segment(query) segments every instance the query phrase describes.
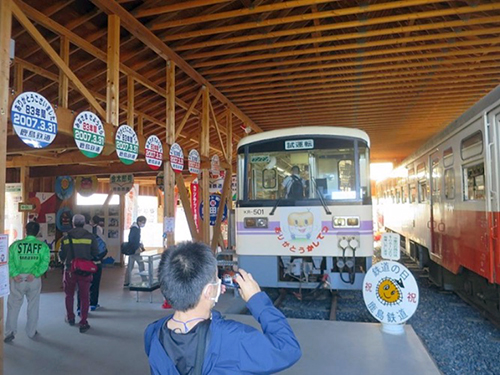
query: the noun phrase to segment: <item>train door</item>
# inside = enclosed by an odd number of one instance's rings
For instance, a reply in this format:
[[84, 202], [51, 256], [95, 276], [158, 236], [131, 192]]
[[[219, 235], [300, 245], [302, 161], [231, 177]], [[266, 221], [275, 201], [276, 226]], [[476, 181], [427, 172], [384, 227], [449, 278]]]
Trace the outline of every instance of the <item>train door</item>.
[[431, 258], [438, 263], [442, 255], [442, 251], [443, 237], [445, 229], [445, 225], [443, 220], [444, 206], [441, 194], [443, 173], [438, 152], [432, 153], [429, 158], [430, 172], [430, 187], [431, 191], [430, 204], [430, 219], [429, 226], [431, 233], [431, 242], [430, 253]]
[[490, 167], [487, 172], [487, 201], [488, 219], [490, 230], [490, 255], [491, 259], [490, 282], [500, 283], [500, 199], [499, 195], [500, 181], [499, 171], [500, 161], [500, 107], [497, 108], [485, 115], [485, 122], [487, 139], [486, 158], [487, 163]]

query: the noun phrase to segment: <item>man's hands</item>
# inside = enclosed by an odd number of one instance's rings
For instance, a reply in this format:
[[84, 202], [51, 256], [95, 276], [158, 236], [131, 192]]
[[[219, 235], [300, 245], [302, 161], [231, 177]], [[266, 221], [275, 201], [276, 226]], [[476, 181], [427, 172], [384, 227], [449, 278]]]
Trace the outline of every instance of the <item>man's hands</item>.
[[32, 282], [34, 279], [35, 278], [33, 274], [29, 274], [26, 279], [27, 282]]
[[23, 277], [20, 275], [17, 276], [13, 278], [15, 282], [19, 283], [23, 281]]
[[257, 282], [253, 278], [251, 274], [247, 272], [240, 268], [236, 276], [235, 281], [239, 284], [240, 288], [240, 293], [244, 301], [247, 302], [251, 299], [252, 296], [261, 291], [261, 290]]
[[17, 276], [13, 278], [15, 282], [19, 283], [23, 281], [32, 282], [35, 278], [33, 274], [29, 274], [26, 278], [25, 280], [22, 275], [17, 275]]

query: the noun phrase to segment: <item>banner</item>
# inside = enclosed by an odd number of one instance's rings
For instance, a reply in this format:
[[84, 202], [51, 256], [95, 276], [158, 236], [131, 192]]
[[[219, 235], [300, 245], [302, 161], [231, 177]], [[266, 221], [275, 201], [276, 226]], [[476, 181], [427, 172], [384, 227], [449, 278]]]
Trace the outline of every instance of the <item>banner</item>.
[[194, 179], [190, 184], [191, 208], [194, 219], [196, 226], [196, 228], [199, 232], [199, 216], [198, 209], [200, 198], [200, 191], [198, 181], [198, 179]]

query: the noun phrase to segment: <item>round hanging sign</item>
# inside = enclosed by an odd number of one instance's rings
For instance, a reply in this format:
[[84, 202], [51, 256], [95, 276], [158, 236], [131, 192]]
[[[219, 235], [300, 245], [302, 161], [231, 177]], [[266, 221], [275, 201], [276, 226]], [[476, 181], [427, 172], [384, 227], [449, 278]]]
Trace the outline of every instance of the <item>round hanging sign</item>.
[[[217, 214], [219, 207], [221, 203], [221, 196], [218, 194], [214, 194], [209, 196], [209, 204], [210, 226], [214, 226], [216, 222]], [[203, 209], [204, 205], [204, 204], [203, 200], [200, 204], [200, 208], [199, 209], [202, 220], [204, 219]], [[227, 216], [227, 205], [224, 205], [224, 210], [223, 212], [222, 221], [226, 220]]]
[[157, 170], [161, 167], [163, 158], [163, 148], [162, 144], [160, 140], [157, 136], [153, 135], [146, 140], [145, 149], [145, 156], [147, 165], [153, 170]]
[[56, 223], [57, 229], [58, 229], [62, 232], [66, 232], [72, 229], [72, 220], [73, 214], [70, 208], [66, 207], [61, 207], [58, 211], [56, 215]]
[[73, 126], [73, 132], [76, 145], [84, 155], [90, 158], [95, 158], [102, 152], [105, 141], [105, 133], [103, 125], [98, 116], [89, 111], [83, 111], [75, 119]]
[[56, 194], [59, 199], [64, 200], [68, 199], [73, 195], [74, 189], [74, 182], [72, 177], [70, 176], [58, 176], [56, 179], [55, 186], [55, 190]]
[[189, 152], [188, 159], [188, 168], [190, 173], [197, 176], [200, 172], [201, 161], [200, 156], [197, 150], [194, 149]]
[[127, 165], [134, 163], [138, 156], [139, 144], [137, 136], [134, 130], [130, 126], [126, 125], [121, 125], [118, 129], [116, 133], [115, 140], [116, 151], [120, 161]]
[[16, 97], [12, 104], [11, 111], [11, 122], [16, 133], [24, 143], [33, 148], [42, 148], [46, 147], [52, 143], [56, 136], [58, 128], [57, 123], [57, 117], [53, 107], [46, 98], [39, 94], [34, 92], [25, 92]]
[[175, 173], [181, 173], [184, 167], [184, 156], [181, 146], [176, 143], [174, 143], [170, 148], [170, 153], [169, 151], [170, 159], [170, 164]]
[[405, 266], [397, 262], [391, 261], [381, 261], [370, 268], [367, 272], [363, 282], [363, 296], [365, 304], [372, 315], [383, 324], [394, 325], [402, 324], [408, 320], [415, 312], [417, 308], [419, 300], [419, 290], [415, 278]]
[[77, 176], [76, 179], [76, 189], [79, 194], [85, 197], [88, 197], [92, 195], [97, 191], [98, 185], [98, 180], [96, 176]]

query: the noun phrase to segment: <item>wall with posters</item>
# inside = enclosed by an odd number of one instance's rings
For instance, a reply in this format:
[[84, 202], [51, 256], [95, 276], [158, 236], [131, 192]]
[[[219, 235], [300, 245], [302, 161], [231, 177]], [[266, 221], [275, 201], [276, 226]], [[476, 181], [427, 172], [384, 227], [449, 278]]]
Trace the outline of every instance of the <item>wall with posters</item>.
[[47, 244], [51, 250], [54, 250], [54, 246], [56, 239], [56, 223], [57, 201], [57, 197], [55, 193], [37, 192], [39, 193], [29, 193], [29, 197], [30, 203], [33, 203], [37, 206], [35, 212], [29, 212], [29, 221], [37, 221], [40, 225], [40, 231], [38, 237], [39, 239]]
[[18, 211], [18, 205], [22, 200], [22, 183], [10, 183], [6, 184], [5, 201], [5, 216], [4, 225], [5, 231], [3, 232], [9, 236], [9, 246], [15, 241], [21, 239], [23, 235], [23, 221], [22, 223], [23, 214]]

